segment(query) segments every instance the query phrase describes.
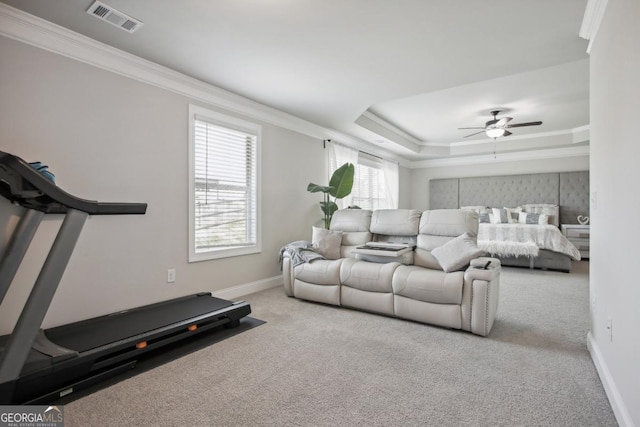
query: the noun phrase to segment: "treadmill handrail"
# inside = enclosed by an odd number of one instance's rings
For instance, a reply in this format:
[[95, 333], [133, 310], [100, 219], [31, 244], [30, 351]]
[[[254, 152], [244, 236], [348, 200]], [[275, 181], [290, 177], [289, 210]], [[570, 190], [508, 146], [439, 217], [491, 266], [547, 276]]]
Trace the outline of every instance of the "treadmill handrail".
[[74, 209], [93, 215], [146, 214], [147, 203], [111, 202], [100, 202], [83, 199], [72, 195], [63, 190], [20, 158], [14, 155], [0, 151], [0, 193], [9, 200], [17, 203], [26, 208], [38, 210], [47, 213], [64, 213], [69, 209]]

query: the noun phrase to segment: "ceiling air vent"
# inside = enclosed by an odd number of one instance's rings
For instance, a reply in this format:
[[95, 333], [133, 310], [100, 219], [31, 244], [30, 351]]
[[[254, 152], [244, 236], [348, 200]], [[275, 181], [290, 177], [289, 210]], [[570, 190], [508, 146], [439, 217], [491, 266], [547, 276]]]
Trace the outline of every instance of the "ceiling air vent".
[[143, 22], [129, 16], [99, 1], [96, 1], [88, 8], [87, 13], [122, 29], [130, 33], [134, 32], [143, 25]]

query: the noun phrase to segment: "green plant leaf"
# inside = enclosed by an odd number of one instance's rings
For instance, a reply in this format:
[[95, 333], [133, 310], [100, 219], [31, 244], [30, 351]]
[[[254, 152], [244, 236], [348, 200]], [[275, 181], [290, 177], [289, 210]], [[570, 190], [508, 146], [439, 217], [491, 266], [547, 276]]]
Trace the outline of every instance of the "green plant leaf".
[[338, 209], [338, 207], [336, 203], [332, 201], [328, 201], [330, 202], [320, 202], [320, 205], [323, 212], [326, 215], [330, 218]]
[[332, 190], [332, 186], [321, 186], [313, 183], [309, 183], [307, 188], [307, 192], [308, 191], [312, 193], [319, 192], [328, 193]]
[[352, 163], [345, 163], [339, 168], [335, 170], [330, 180], [329, 185], [330, 189], [329, 194], [337, 199], [343, 198], [350, 194], [353, 186], [355, 167]]

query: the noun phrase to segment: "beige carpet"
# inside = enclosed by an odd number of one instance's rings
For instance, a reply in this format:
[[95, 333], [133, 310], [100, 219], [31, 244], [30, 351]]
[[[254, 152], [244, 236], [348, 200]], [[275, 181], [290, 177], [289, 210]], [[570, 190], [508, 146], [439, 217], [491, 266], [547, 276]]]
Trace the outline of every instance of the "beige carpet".
[[571, 274], [504, 268], [497, 320], [490, 335], [484, 339], [466, 332], [439, 328], [347, 309], [306, 302], [286, 297], [280, 287], [244, 297], [252, 304], [253, 316], [268, 323], [65, 405], [66, 426], [454, 426], [612, 426], [617, 424], [585, 345], [588, 328], [588, 262], [578, 262]]

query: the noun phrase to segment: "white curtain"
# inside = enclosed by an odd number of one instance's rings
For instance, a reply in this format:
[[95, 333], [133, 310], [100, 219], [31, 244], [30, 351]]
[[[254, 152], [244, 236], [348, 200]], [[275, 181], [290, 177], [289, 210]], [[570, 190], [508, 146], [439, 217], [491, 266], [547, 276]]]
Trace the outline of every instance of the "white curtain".
[[397, 163], [384, 160], [382, 162], [382, 169], [386, 185], [386, 190], [385, 194], [387, 207], [391, 209], [397, 209], [399, 205], [399, 167]]
[[[358, 150], [357, 150], [338, 144], [329, 141], [327, 142], [328, 162], [329, 167], [327, 185], [332, 173], [345, 163], [353, 163], [357, 168], [358, 160]], [[342, 199], [338, 199], [336, 203], [340, 209], [344, 209], [352, 204], [352, 196], [351, 194]]]

